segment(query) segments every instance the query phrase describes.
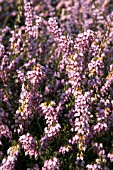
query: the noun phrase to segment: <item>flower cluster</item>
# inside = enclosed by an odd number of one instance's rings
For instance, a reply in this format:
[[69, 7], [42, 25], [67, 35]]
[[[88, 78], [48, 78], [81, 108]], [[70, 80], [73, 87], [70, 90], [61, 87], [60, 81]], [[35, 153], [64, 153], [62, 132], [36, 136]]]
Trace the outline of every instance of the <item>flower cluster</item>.
[[9, 170], [7, 169], [11, 170], [15, 168], [15, 164], [17, 161], [18, 156], [20, 147], [19, 146], [19, 145], [11, 147], [7, 150], [8, 157], [3, 159], [1, 164], [0, 167], [2, 170]]
[[112, 0], [59, 0], [17, 0], [0, 0], [0, 91], [0, 170], [41, 170], [57, 170], [68, 169], [109, 170], [113, 169], [113, 5]]
[[53, 102], [51, 102], [47, 107], [45, 103], [45, 106], [43, 102], [40, 107], [41, 107], [42, 114], [44, 117], [46, 121], [47, 127], [44, 128], [44, 133], [45, 133], [44, 137], [42, 137], [40, 141], [41, 141], [41, 144], [42, 148], [46, 148], [48, 144], [49, 140], [50, 142], [54, 136], [59, 133], [61, 127], [59, 123], [58, 122], [58, 117], [57, 112], [56, 112], [54, 107], [52, 107], [56, 104]]
[[25, 151], [25, 155], [33, 156], [37, 157], [38, 153], [36, 147], [36, 140], [28, 133], [25, 135], [20, 136], [19, 141], [22, 145], [22, 147]]
[[47, 159], [44, 163], [44, 167], [43, 165], [42, 170], [59, 170], [59, 162], [58, 158], [54, 157], [52, 159], [48, 160]]

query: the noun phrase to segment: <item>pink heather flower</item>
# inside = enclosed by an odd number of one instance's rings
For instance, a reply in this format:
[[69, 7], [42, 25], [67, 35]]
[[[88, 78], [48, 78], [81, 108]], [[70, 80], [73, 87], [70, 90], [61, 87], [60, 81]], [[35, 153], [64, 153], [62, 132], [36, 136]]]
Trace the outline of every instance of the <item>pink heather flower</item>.
[[19, 81], [23, 84], [25, 80], [25, 78], [24, 74], [21, 70], [17, 70], [17, 74]]
[[37, 16], [35, 16], [35, 25], [32, 26], [32, 34], [33, 38], [37, 40], [38, 38], [38, 34], [39, 34], [38, 30], [42, 25], [43, 21], [41, 17]]
[[59, 153], [65, 154], [65, 153], [70, 151], [71, 149], [72, 151], [72, 147], [70, 146], [61, 146], [59, 149]]
[[113, 161], [113, 154], [112, 153], [108, 153], [107, 157], [109, 158], [112, 163]]
[[20, 102], [20, 107], [16, 110], [15, 119], [15, 130], [18, 131], [19, 134], [24, 132], [23, 131], [23, 130], [27, 129], [30, 124], [31, 120], [32, 119], [33, 119], [39, 108], [39, 104], [41, 97], [40, 93], [36, 92], [34, 87], [34, 90], [32, 85], [32, 91], [30, 86], [29, 88], [31, 89], [27, 90], [26, 89], [25, 84], [22, 84], [22, 86], [20, 95], [19, 104]]
[[[89, 117], [90, 113], [89, 109], [90, 103], [90, 96], [91, 96], [90, 92], [86, 92], [83, 94], [78, 94], [75, 100], [74, 108], [73, 108], [69, 111], [68, 118], [69, 116], [69, 121], [72, 127], [71, 130], [72, 131], [77, 133], [76, 135], [72, 137], [73, 138], [69, 140], [70, 143], [75, 144], [75, 143], [79, 144], [79, 141], [83, 140], [82, 141], [84, 146], [83, 148], [86, 148], [85, 144], [86, 140], [88, 142], [90, 135], [90, 129], [89, 122], [90, 118]], [[81, 138], [82, 135], [82, 139]]]
[[0, 139], [3, 135], [4, 136], [7, 138], [7, 137], [12, 138], [12, 133], [9, 129], [7, 125], [5, 125], [0, 122]]
[[48, 147], [47, 146], [49, 141], [56, 135], [60, 132], [60, 128], [61, 128], [60, 124], [58, 122], [58, 114], [56, 109], [55, 108], [55, 104], [52, 100], [48, 106], [47, 107], [46, 103], [42, 103], [40, 106], [42, 112], [41, 113], [42, 116], [44, 116], [44, 118], [46, 121], [47, 127], [44, 128], [44, 137], [42, 137], [40, 141], [41, 141], [41, 144], [42, 148]]
[[5, 53], [4, 44], [3, 46], [0, 42], [0, 60], [1, 60]]
[[95, 35], [93, 31], [91, 30], [87, 30], [86, 32], [78, 34], [77, 39], [76, 37], [74, 48], [80, 51], [78, 52], [82, 54], [83, 54], [87, 51], [94, 39], [94, 35]]
[[[6, 1], [0, 0], [0, 18], [2, 22], [0, 24], [0, 109], [0, 143], [1, 147], [0, 158], [0, 170], [14, 170], [19, 162], [18, 155], [21, 151], [20, 146], [13, 146], [15, 142], [19, 142], [26, 155], [30, 155], [30, 161], [33, 168], [27, 168], [27, 170], [55, 170], [60, 169], [60, 158], [63, 162], [63, 154], [70, 151], [72, 147], [76, 147], [72, 154], [78, 149], [75, 165], [71, 162], [73, 168], [93, 170], [110, 170], [107, 166], [111, 167], [113, 160], [113, 154], [110, 146], [108, 146], [113, 135], [111, 129], [113, 126], [113, 63], [113, 7], [112, 0], [70, 0], [66, 1], [60, 0], [44, 0], [42, 1], [24, 0], [22, 5], [22, 0], [17, 1], [11, 0]], [[37, 151], [37, 142], [30, 133], [24, 134], [29, 131], [36, 130], [37, 127], [37, 134], [35, 134], [40, 146], [40, 152]], [[34, 164], [34, 156], [36, 159], [39, 153], [44, 164], [40, 169], [38, 164]], [[92, 152], [96, 154], [97, 159], [91, 161], [87, 151], [93, 148]], [[65, 130], [68, 131], [62, 139], [56, 140], [57, 136], [65, 134]], [[96, 142], [96, 140], [101, 141], [101, 136], [104, 140], [103, 143]], [[59, 159], [55, 157], [50, 157], [58, 153]], [[68, 139], [69, 145], [63, 145]], [[24, 7], [17, 10], [18, 5]], [[54, 147], [51, 147], [51, 142], [55, 144]], [[11, 145], [7, 150], [7, 143]], [[10, 28], [4, 25], [12, 25]], [[19, 154], [25, 159], [24, 155]], [[55, 147], [57, 143], [57, 151]], [[46, 159], [49, 155], [50, 159]], [[86, 162], [89, 157], [88, 164]], [[17, 21], [16, 26], [14, 21]], [[110, 134], [109, 137], [105, 134]], [[89, 141], [95, 141], [91, 143]], [[107, 147], [107, 156], [106, 154]]]
[[37, 86], [38, 88], [40, 84], [41, 85], [46, 78], [45, 69], [44, 67], [39, 64], [37, 64], [34, 70], [28, 71], [27, 74], [27, 78], [26, 76], [27, 80], [29, 80], [31, 84], [31, 85], [35, 87], [36, 88]]
[[23, 40], [22, 31], [20, 28], [17, 32], [17, 30], [15, 31], [11, 31], [12, 36], [9, 41], [10, 41], [10, 47], [11, 45], [10, 49], [11, 48], [12, 55], [19, 55], [20, 53], [20, 51], [21, 53], [23, 49], [23, 45], [21, 48], [21, 44], [23, 44]]
[[27, 0], [24, 0], [24, 6], [25, 14], [24, 12], [25, 18], [26, 32], [28, 32], [30, 36], [30, 33], [32, 36], [32, 28], [34, 19], [33, 12], [33, 6], [32, 8], [33, 1], [28, 2], [30, 1]]
[[85, 167], [89, 170], [96, 170], [98, 168], [97, 164], [90, 164], [92, 165], [89, 164]]
[[59, 133], [60, 132], [60, 128], [61, 128], [60, 124], [55, 124], [57, 125], [51, 126], [49, 128], [49, 126], [44, 129], [45, 134], [44, 137], [42, 137], [40, 141], [41, 143], [41, 147], [43, 148], [47, 148], [49, 141], [51, 141], [53, 137]]
[[53, 17], [49, 19], [48, 22], [50, 29], [51, 32], [52, 30], [52, 34], [53, 33], [56, 40], [58, 41], [59, 37], [60, 39], [61, 33], [62, 35], [61, 29], [58, 28], [58, 23], [57, 25], [56, 19], [57, 18]]
[[7, 154], [13, 157], [16, 156], [18, 156], [20, 146], [19, 148], [19, 145], [15, 146], [10, 147], [7, 151]]
[[23, 150], [24, 148], [25, 154], [25, 155], [34, 156], [35, 156], [35, 159], [37, 157], [38, 153], [37, 149], [36, 148], [36, 140], [28, 133], [25, 135], [20, 136], [19, 141], [22, 145]]
[[1, 170], [13, 170], [15, 166], [15, 161], [16, 161], [14, 157], [10, 156], [8, 156], [8, 157], [3, 159], [2, 162], [1, 167], [0, 165]]
[[54, 157], [52, 159], [48, 160], [47, 159], [44, 163], [44, 167], [43, 165], [42, 170], [59, 170], [59, 162], [58, 158]]
[[108, 128], [106, 123], [99, 123], [101, 122], [97, 123], [97, 124], [93, 126], [93, 129], [94, 133], [98, 133], [96, 132], [100, 133], [102, 130], [107, 131]]
[[59, 131], [60, 127], [61, 128], [60, 124], [56, 124], [55, 126], [52, 126], [44, 129], [46, 135], [49, 137], [55, 136]]
[[20, 147], [19, 146], [18, 144], [17, 146], [13, 146], [8, 149], [7, 151], [8, 157], [3, 159], [1, 164], [0, 167], [1, 170], [11, 170], [15, 169], [15, 167], [17, 160], [19, 152]]

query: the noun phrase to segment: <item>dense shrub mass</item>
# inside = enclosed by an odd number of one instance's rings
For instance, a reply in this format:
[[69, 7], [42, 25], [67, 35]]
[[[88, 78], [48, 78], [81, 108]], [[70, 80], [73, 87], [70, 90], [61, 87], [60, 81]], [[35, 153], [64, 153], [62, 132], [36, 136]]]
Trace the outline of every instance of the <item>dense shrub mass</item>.
[[0, 0], [0, 170], [87, 170], [113, 170], [113, 1], [111, 0], [22, 0]]

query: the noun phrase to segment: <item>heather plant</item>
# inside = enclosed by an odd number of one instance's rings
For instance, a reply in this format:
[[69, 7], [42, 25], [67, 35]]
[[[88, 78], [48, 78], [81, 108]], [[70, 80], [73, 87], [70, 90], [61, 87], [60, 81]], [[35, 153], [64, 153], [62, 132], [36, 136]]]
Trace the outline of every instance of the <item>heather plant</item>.
[[113, 170], [113, 4], [112, 0], [41, 0], [16, 0], [0, 0], [0, 91], [0, 170], [87, 170]]

